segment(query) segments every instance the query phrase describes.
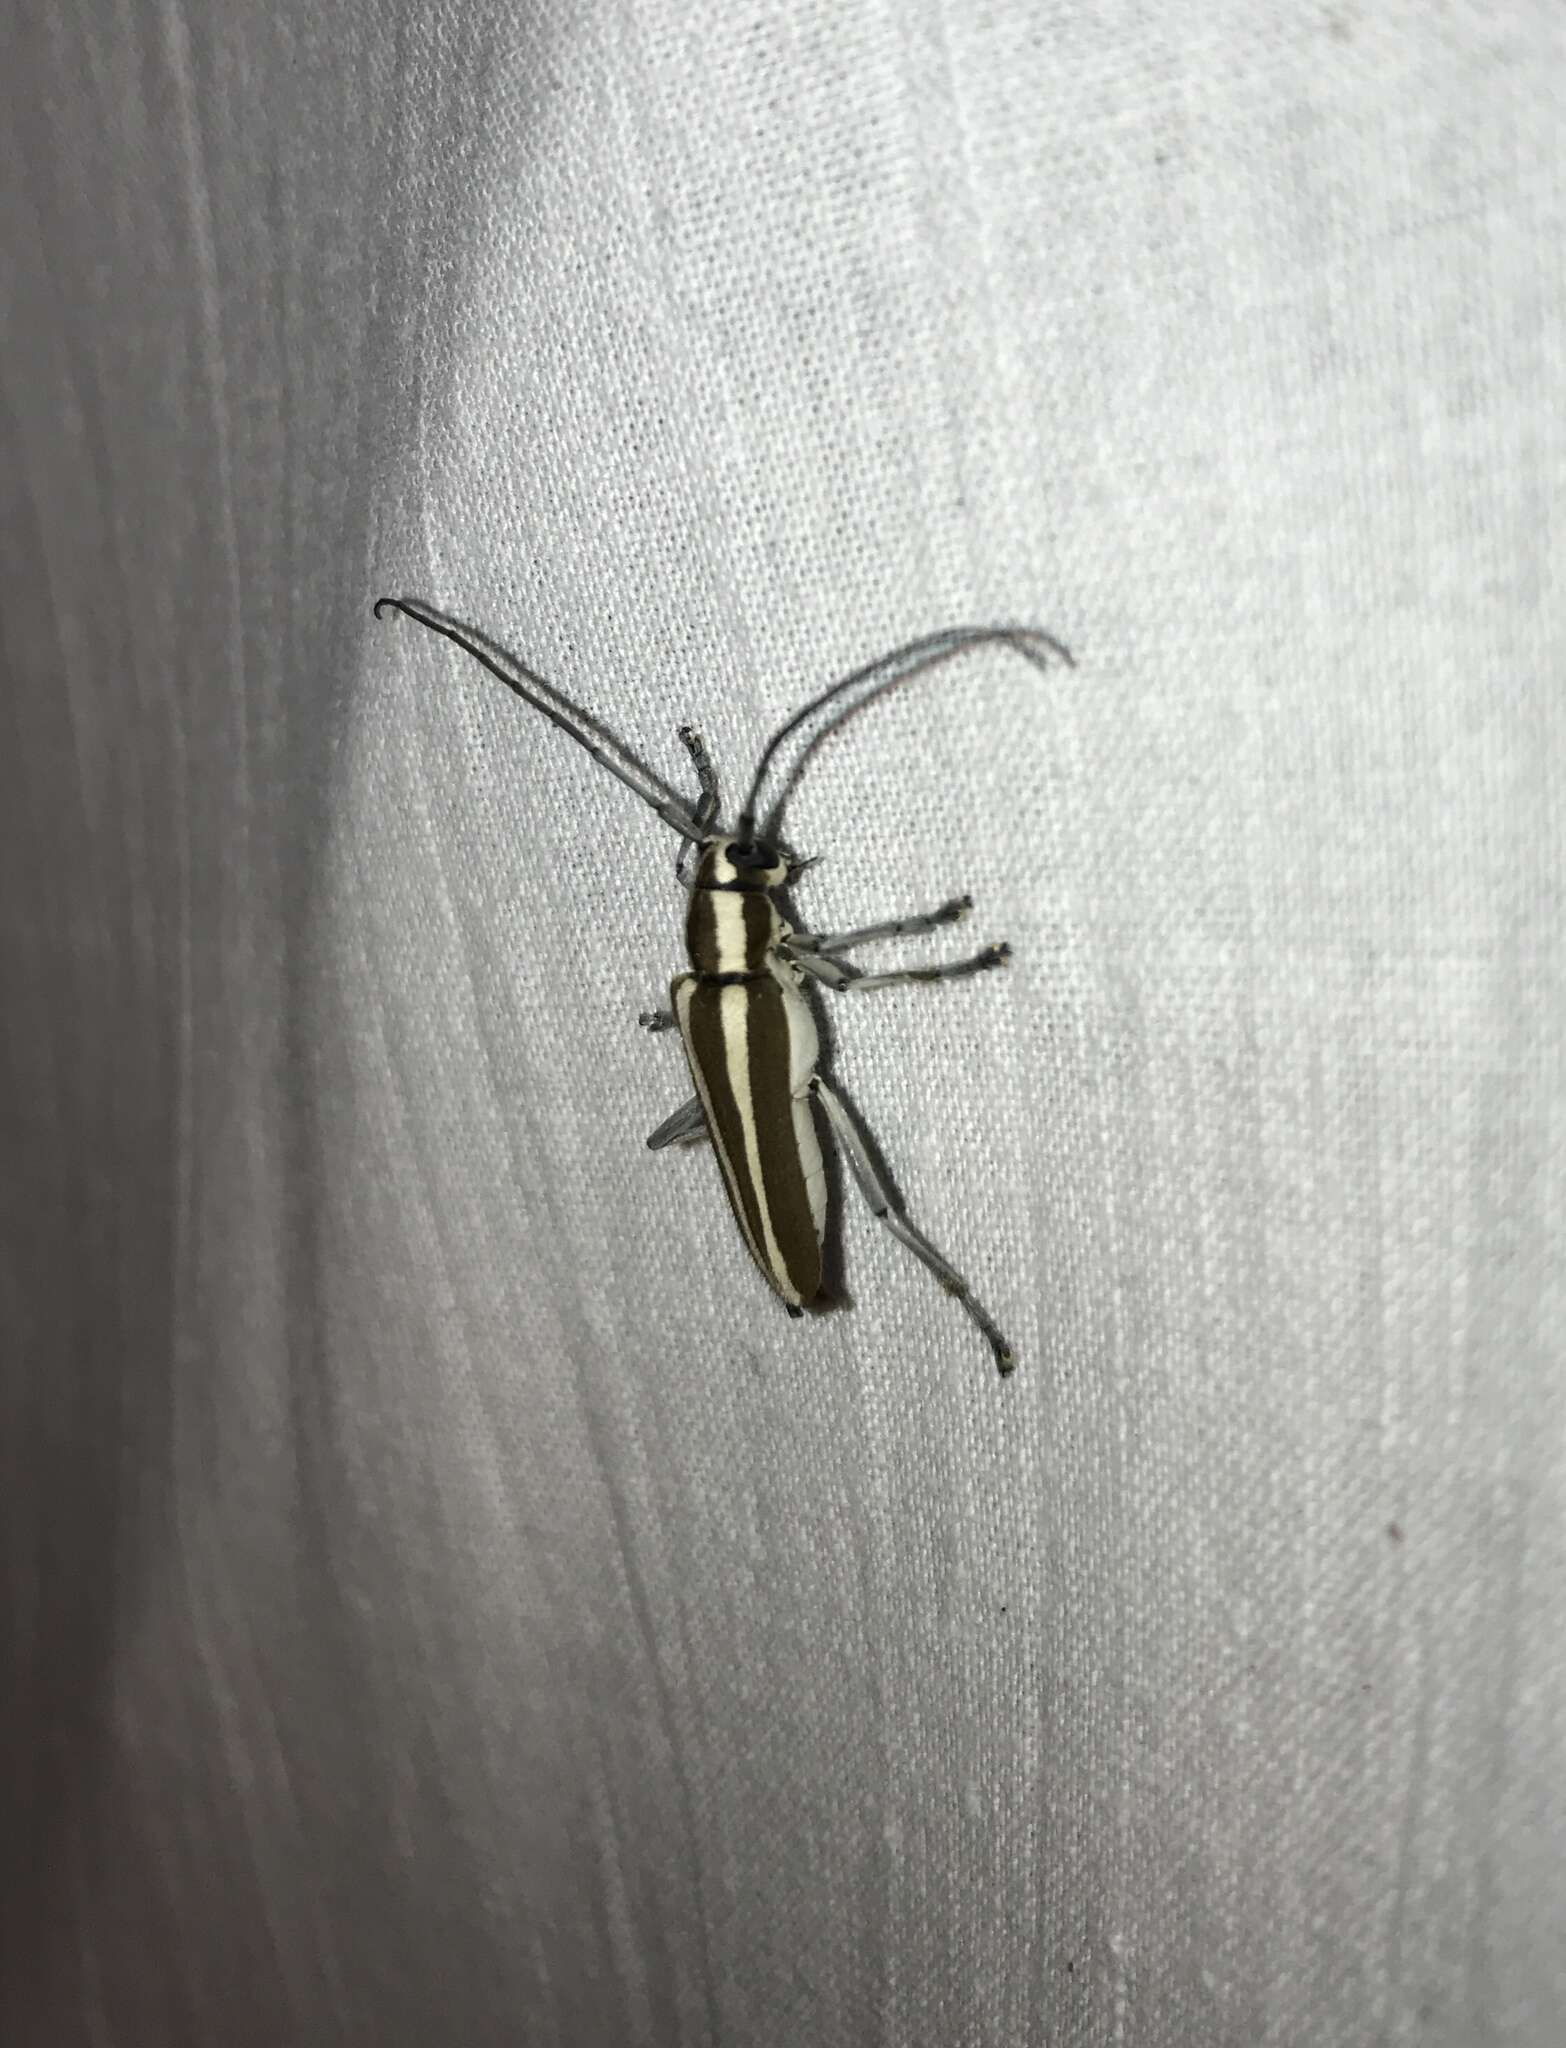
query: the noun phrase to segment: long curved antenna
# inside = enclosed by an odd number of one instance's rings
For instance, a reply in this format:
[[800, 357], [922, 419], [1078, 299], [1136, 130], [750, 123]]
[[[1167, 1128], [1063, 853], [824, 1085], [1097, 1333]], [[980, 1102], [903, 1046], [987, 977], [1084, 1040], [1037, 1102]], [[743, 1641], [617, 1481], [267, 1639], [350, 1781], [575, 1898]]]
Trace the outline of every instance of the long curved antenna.
[[537, 691], [548, 691], [561, 699], [585, 723], [588, 716], [524, 664], [509, 655], [507, 659], [535, 688], [528, 688], [492, 657], [470, 632], [417, 601], [382, 596], [371, 607], [377, 620], [388, 610], [398, 611], [459, 647], [519, 697], [579, 744], [590, 757], [642, 800], [665, 823], [686, 838], [699, 843], [704, 835], [690, 808], [644, 785], [657, 783], [650, 770], [622, 747], [642, 778], [641, 782], [601, 748], [583, 727], [570, 720]]
[[1068, 665], [1074, 665], [1072, 654], [1062, 643], [1043, 630], [1024, 626], [955, 627], [928, 634], [877, 658], [838, 681], [801, 707], [771, 737], [763, 749], [737, 829], [740, 838], [752, 838], [763, 786], [776, 753], [788, 737], [829, 704], [863, 684], [873, 685], [812, 738], [809, 751], [849, 716], [912, 675], [958, 653], [991, 642], [1004, 643], [1039, 667], [1045, 666], [1044, 655], [1053, 655]]

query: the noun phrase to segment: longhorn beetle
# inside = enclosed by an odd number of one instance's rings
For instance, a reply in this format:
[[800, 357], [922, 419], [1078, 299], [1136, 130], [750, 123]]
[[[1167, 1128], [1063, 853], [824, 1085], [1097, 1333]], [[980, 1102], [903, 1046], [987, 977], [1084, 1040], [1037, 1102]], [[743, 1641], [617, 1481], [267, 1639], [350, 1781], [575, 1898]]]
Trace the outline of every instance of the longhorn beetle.
[[[685, 930], [691, 969], [672, 982], [669, 1009], [645, 1013], [637, 1021], [649, 1031], [679, 1029], [697, 1093], [646, 1139], [652, 1151], [705, 1134], [715, 1147], [735, 1219], [761, 1272], [795, 1318], [820, 1294], [826, 1185], [812, 1102], [823, 1110], [872, 1212], [955, 1296], [990, 1344], [1002, 1376], [1015, 1368], [1012, 1348], [956, 1269], [901, 1211], [848, 1110], [817, 1070], [819, 1047], [815, 1022], [802, 990], [806, 976], [839, 993], [958, 978], [1003, 965], [1010, 953], [1003, 943], [951, 963], [872, 974], [846, 964], [844, 954], [874, 940], [928, 932], [958, 921], [972, 906], [966, 895], [925, 913], [826, 935], [796, 931], [776, 898], [807, 867], [778, 836], [783, 806], [811, 750], [844, 719], [906, 677], [976, 646], [1005, 644], [1041, 668], [1050, 653], [1070, 665], [1071, 653], [1050, 635], [1029, 627], [955, 627], [925, 635], [860, 668], [811, 699], [767, 740], [733, 831], [721, 830], [719, 781], [700, 735], [688, 726], [678, 730], [699, 784], [694, 803], [682, 799], [619, 740], [540, 676], [487, 640], [419, 601], [383, 596], [372, 610], [395, 610], [454, 643], [585, 749], [685, 840], [675, 869], [690, 898]], [[762, 795], [782, 743], [834, 703], [841, 708], [809, 741], [765, 814]], [[693, 847], [696, 872], [685, 876]]]

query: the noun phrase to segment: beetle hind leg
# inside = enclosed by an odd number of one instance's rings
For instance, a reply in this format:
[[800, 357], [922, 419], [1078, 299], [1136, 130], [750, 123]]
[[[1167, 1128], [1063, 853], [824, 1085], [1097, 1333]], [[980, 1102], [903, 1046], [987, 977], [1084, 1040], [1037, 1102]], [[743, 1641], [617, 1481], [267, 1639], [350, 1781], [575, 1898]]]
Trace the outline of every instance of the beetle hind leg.
[[1016, 1360], [1012, 1347], [981, 1303], [976, 1299], [965, 1280], [936, 1247], [894, 1205], [893, 1198], [845, 1104], [817, 1074], [810, 1086], [833, 1127], [853, 1176], [873, 1215], [933, 1273], [947, 1293], [956, 1298], [989, 1344], [1001, 1377], [1014, 1371]]

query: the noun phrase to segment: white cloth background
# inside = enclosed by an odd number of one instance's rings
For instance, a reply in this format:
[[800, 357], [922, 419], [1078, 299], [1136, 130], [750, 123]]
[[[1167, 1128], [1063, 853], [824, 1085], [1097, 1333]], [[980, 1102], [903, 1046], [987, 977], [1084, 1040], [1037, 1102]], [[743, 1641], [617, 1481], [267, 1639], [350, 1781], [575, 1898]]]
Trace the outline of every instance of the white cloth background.
[[[2, 74], [6, 1162], [7, 2043], [341, 2043], [1550, 2044], [1566, 2013], [1562, 877], [1566, 18], [1554, 4], [770, 5], [53, 5], [8, 15]], [[1010, 938], [1010, 974], [832, 1011], [835, 1071], [880, 1137], [918, 1219], [970, 1269], [1023, 1354], [1005, 1387], [957, 1309], [846, 1199], [847, 1312], [791, 1325], [748, 1266], [707, 1157], [641, 1149], [686, 1088], [677, 1050], [633, 1028], [680, 961], [670, 834], [450, 648], [368, 610], [378, 591], [417, 593], [489, 628], [680, 776], [674, 724], [696, 718], [733, 781], [780, 715], [850, 664], [939, 623], [1036, 618], [1080, 659], [1049, 682], [997, 653], [910, 686], [820, 751], [793, 812], [808, 916], [829, 926], [975, 892], [974, 939]]]

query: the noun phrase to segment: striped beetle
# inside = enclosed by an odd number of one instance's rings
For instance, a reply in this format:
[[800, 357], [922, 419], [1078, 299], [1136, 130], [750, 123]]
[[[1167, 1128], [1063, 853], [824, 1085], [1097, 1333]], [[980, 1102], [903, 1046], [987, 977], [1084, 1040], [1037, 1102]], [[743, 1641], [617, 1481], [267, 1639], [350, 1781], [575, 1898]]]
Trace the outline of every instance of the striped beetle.
[[[967, 915], [972, 899], [955, 898], [931, 912], [831, 934], [802, 933], [787, 921], [778, 896], [807, 867], [778, 836], [783, 806], [809, 754], [844, 719], [908, 676], [984, 643], [1002, 643], [1042, 668], [1047, 654], [1071, 664], [1070, 652], [1049, 634], [1029, 627], [956, 627], [925, 635], [851, 673], [802, 706], [767, 741], [733, 832], [721, 831], [718, 777], [700, 737], [690, 726], [678, 731], [699, 782], [695, 803], [683, 800], [614, 735], [515, 657], [421, 601], [382, 597], [373, 612], [397, 611], [455, 644], [581, 746], [684, 839], [675, 872], [690, 896], [685, 935], [691, 968], [670, 986], [671, 1009], [643, 1013], [637, 1022], [650, 1031], [679, 1030], [697, 1093], [646, 1139], [650, 1150], [706, 1135], [716, 1151], [735, 1219], [761, 1272], [795, 1318], [820, 1296], [826, 1183], [812, 1103], [820, 1104], [874, 1217], [926, 1265], [985, 1335], [1003, 1377], [1015, 1368], [1012, 1347], [956, 1269], [902, 1212], [844, 1103], [818, 1072], [819, 1035], [802, 987], [807, 977], [839, 993], [958, 978], [1000, 966], [1010, 955], [1004, 943], [945, 964], [873, 974], [851, 967], [842, 957], [866, 942], [934, 931]], [[850, 699], [804, 748], [757, 832], [762, 796], [780, 746], [824, 708]], [[685, 874], [691, 850], [697, 855], [694, 875]]]

